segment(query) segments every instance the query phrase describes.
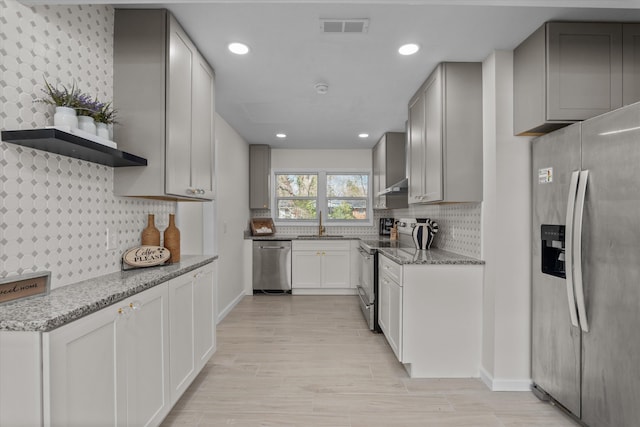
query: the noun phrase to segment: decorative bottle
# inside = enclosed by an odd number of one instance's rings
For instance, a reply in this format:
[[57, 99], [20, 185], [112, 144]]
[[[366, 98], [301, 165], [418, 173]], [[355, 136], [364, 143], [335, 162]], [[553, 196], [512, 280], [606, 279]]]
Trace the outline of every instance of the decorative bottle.
[[180, 261], [180, 233], [179, 229], [175, 226], [175, 214], [169, 214], [169, 223], [168, 227], [164, 230], [164, 247], [168, 249], [170, 253], [169, 263], [174, 263]]
[[154, 214], [148, 214], [148, 224], [146, 228], [142, 232], [141, 237], [141, 241], [142, 245], [155, 246], [160, 246], [160, 234], [159, 230], [155, 226]]

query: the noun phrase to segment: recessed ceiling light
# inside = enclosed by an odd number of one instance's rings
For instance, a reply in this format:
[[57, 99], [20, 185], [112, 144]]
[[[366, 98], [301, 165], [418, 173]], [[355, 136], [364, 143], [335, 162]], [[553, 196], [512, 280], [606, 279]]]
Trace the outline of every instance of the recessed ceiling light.
[[361, 133], [357, 136], [360, 138], [368, 138], [369, 136], [369, 134], [367, 133]]
[[419, 47], [418, 45], [413, 43], [409, 43], [409, 44], [402, 45], [398, 50], [398, 52], [402, 55], [412, 55], [419, 51]]
[[236, 42], [228, 44], [228, 49], [233, 53], [239, 55], [243, 55], [248, 53], [249, 52], [249, 48], [246, 44]]
[[287, 137], [287, 135], [283, 133], [278, 133], [277, 132], [276, 137], [279, 138], [283, 139]]

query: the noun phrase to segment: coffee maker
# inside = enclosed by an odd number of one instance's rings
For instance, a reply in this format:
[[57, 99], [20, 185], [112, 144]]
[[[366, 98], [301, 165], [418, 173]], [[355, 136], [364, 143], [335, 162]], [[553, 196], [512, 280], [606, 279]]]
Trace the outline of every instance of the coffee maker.
[[384, 236], [389, 236], [391, 233], [391, 229], [393, 228], [394, 222], [394, 218], [380, 218], [379, 225], [379, 235]]

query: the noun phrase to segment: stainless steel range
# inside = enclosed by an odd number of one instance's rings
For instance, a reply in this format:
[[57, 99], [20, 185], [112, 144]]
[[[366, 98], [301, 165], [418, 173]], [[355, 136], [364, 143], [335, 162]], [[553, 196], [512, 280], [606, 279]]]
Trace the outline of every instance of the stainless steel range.
[[379, 239], [381, 240], [361, 240], [359, 250], [360, 257], [359, 268], [358, 294], [360, 299], [360, 307], [371, 331], [381, 332], [378, 323], [378, 303], [377, 299], [378, 291], [378, 249], [386, 248], [413, 247], [412, 231], [418, 221], [414, 218], [408, 219], [400, 219], [398, 224], [399, 240]]

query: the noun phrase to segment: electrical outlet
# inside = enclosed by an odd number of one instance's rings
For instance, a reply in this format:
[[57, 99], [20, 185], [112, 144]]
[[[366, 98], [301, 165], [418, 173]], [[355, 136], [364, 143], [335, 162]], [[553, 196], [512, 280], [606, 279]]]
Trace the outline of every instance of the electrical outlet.
[[118, 230], [115, 228], [111, 229], [107, 227], [106, 235], [107, 239], [107, 250], [110, 251], [117, 250], [119, 244], [118, 239]]

